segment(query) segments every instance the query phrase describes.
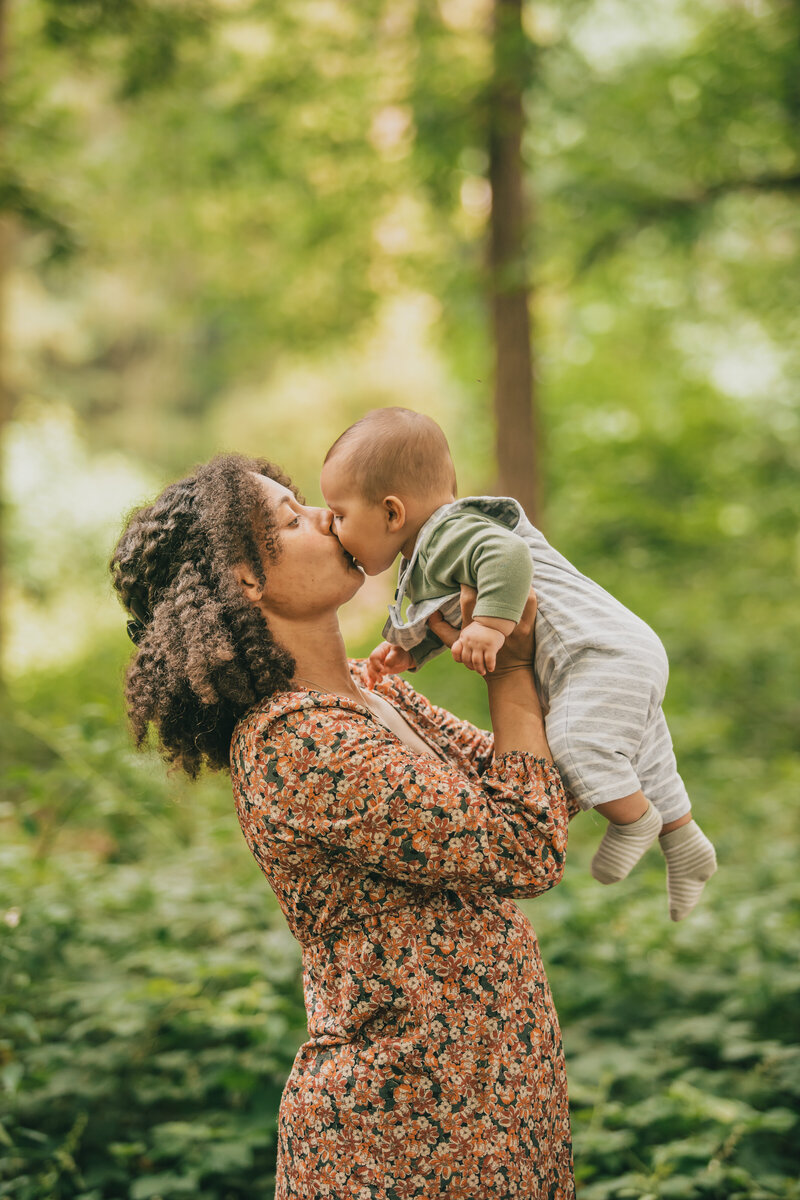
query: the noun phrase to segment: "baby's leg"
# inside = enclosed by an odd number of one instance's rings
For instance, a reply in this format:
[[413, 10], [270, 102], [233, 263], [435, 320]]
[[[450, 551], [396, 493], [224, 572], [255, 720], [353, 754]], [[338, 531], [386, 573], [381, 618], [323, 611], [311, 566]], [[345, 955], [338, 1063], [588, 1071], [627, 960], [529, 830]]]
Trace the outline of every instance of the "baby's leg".
[[647, 812], [648, 802], [642, 790], [640, 789], [630, 795], [596, 805], [596, 810], [608, 820], [615, 824], [627, 824], [636, 820]]
[[597, 811], [607, 818], [610, 824], [592, 860], [590, 868], [592, 876], [603, 884], [610, 884], [624, 879], [648, 849], [656, 840], [662, 828], [662, 818], [642, 790], [638, 790], [630, 795], [596, 805]]
[[643, 740], [635, 765], [645, 789], [665, 821], [658, 842], [667, 862], [667, 886], [670, 917], [676, 922], [688, 915], [698, 903], [706, 882], [715, 873], [717, 865], [714, 847], [692, 817], [690, 800], [678, 771], [667, 724], [660, 708]]
[[546, 720], [547, 736], [555, 760], [565, 782], [584, 810], [595, 808], [611, 822], [591, 865], [592, 875], [606, 885], [624, 879], [648, 848], [656, 841], [663, 821], [645, 796], [632, 763], [644, 733], [652, 695], [646, 679], [594, 655], [580, 660], [550, 697], [550, 708]]
[[660, 707], [657, 720], [649, 722], [644, 728], [640, 744], [633, 757], [632, 765], [643, 787], [629, 796], [596, 806], [598, 811], [612, 823], [592, 861], [591, 872], [600, 883], [608, 884], [624, 879], [648, 847], [660, 836], [691, 820], [689, 801], [685, 788], [678, 774], [671, 741]]

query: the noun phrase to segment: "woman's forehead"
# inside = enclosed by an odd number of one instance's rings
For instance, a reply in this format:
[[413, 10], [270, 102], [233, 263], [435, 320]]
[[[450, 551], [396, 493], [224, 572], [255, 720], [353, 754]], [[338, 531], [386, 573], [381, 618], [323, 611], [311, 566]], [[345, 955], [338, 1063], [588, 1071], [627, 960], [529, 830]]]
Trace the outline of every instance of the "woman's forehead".
[[270, 506], [274, 508], [284, 499], [294, 500], [296, 498], [289, 488], [268, 477], [258, 473], [254, 473], [256, 479], [264, 494], [266, 499]]

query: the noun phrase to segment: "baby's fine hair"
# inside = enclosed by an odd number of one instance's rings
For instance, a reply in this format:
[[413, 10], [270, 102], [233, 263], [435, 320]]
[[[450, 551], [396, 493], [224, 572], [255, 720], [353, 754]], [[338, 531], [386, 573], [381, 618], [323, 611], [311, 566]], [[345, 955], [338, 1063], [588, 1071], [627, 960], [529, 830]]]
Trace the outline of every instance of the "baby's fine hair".
[[403, 407], [393, 406], [372, 410], [345, 430], [333, 444], [326, 455], [325, 463], [335, 457], [345, 460], [353, 482], [365, 500], [378, 504], [386, 495], [412, 492], [425, 496], [449, 491], [456, 495], [456, 477], [447, 439], [438, 424], [426, 415]]

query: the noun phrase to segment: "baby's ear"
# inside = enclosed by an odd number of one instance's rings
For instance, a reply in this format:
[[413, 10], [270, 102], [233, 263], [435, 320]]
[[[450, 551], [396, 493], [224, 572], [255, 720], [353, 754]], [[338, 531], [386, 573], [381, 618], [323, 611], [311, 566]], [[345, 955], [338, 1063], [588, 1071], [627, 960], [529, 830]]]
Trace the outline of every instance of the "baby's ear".
[[395, 533], [401, 530], [404, 526], [406, 522], [406, 509], [401, 499], [393, 495], [384, 498], [382, 502], [382, 508], [387, 527], [389, 531]]

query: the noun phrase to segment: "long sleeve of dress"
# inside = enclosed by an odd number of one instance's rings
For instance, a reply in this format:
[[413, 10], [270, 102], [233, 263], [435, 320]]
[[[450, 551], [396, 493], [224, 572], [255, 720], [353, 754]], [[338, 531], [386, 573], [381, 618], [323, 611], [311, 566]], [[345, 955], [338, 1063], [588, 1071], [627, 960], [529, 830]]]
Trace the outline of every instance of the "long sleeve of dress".
[[[420, 726], [421, 732], [431, 740], [442, 753], [454, 760], [454, 766], [463, 761], [482, 776], [492, 761], [494, 749], [493, 734], [435, 704], [400, 676], [387, 676], [377, 684], [376, 690]], [[366, 660], [352, 659], [351, 664], [366, 681]]]
[[292, 839], [327, 855], [352, 859], [353, 868], [417, 886], [490, 890], [502, 896], [534, 897], [554, 886], [562, 876], [567, 836], [567, 802], [557, 770], [548, 762], [520, 752], [497, 758], [478, 782], [432, 757], [414, 754], [356, 705], [344, 704], [286, 712], [260, 729], [259, 751], [250, 761], [243, 788], [250, 816], [267, 822], [282, 841]]
[[[481, 776], [492, 762], [494, 749], [494, 737], [492, 732], [485, 730], [437, 705], [399, 676], [387, 676], [377, 686], [377, 690], [404, 712], [407, 717], [411, 716], [422, 732], [444, 753], [452, 759], [462, 760]], [[566, 794], [567, 813], [570, 821], [582, 811], [576, 798], [567, 789]], [[351, 664], [361, 677], [362, 683], [366, 681], [366, 660], [352, 659]]]

